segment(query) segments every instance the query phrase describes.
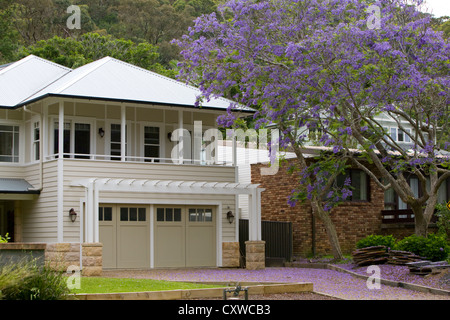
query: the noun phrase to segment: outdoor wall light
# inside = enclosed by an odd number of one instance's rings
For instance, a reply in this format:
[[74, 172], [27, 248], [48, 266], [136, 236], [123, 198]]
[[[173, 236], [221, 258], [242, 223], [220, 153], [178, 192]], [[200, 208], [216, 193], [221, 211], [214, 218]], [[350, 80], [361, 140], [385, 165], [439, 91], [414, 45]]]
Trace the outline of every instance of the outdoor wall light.
[[72, 207], [69, 211], [69, 215], [72, 222], [76, 222], [75, 221], [77, 217], [77, 214], [73, 208]]
[[227, 214], [227, 219], [231, 225], [232, 222], [233, 224], [234, 218], [234, 216], [231, 211], [228, 211]]
[[101, 138], [103, 138], [105, 133], [104, 129], [103, 128], [99, 128], [99, 131], [98, 132]]

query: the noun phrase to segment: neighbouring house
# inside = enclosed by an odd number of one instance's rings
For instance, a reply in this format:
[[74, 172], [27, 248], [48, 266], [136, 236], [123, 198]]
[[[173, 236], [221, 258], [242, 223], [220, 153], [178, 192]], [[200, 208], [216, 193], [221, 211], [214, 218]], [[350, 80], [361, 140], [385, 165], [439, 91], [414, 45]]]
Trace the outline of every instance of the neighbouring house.
[[[240, 258], [237, 225], [239, 195], [244, 195], [252, 205], [249, 214], [250, 240], [246, 248], [256, 254], [247, 255], [247, 268], [262, 268], [264, 261], [260, 231], [260, 200], [262, 189], [255, 184], [238, 182], [236, 161], [208, 161], [201, 135], [208, 129], [215, 127], [217, 117], [226, 112], [230, 102], [224, 99], [211, 99], [197, 107], [195, 103], [200, 91], [193, 87], [109, 57], [104, 58], [73, 70], [30, 54], [22, 60], [0, 67], [0, 236], [9, 233], [12, 243], [46, 243], [46, 260], [56, 264], [80, 266], [84, 274], [100, 274], [103, 268], [210, 267], [238, 267]], [[236, 116], [250, 116], [254, 110], [241, 106]], [[199, 135], [193, 123], [202, 125]], [[175, 129], [182, 133], [174, 136]]]
[[[343, 253], [351, 253], [356, 247], [357, 241], [371, 234], [393, 235], [398, 239], [414, 234], [414, 216], [412, 210], [405, 206], [391, 190], [385, 192], [365, 173], [358, 169], [349, 169], [347, 174], [352, 177], [353, 194], [350, 200], [342, 203], [337, 207], [332, 209], [330, 214], [336, 228]], [[292, 208], [287, 201], [298, 180], [288, 172], [289, 162], [296, 160], [290, 158], [287, 163], [283, 164], [275, 176], [265, 176], [260, 173], [261, 168], [267, 165], [259, 163], [251, 165], [252, 183], [258, 184], [265, 190], [261, 196], [261, 220], [266, 221], [292, 222], [293, 255], [302, 257], [317, 255], [331, 254], [331, 248], [327, 237], [325, 228], [322, 223], [313, 217], [311, 207], [308, 202], [298, 204]], [[439, 203], [446, 203], [450, 197], [450, 179], [447, 179], [446, 183], [441, 186], [439, 194]], [[437, 231], [435, 223], [431, 223], [429, 227], [430, 232]], [[409, 181], [413, 186], [417, 178], [412, 176]]]
[[[385, 192], [362, 170], [354, 168], [347, 170], [347, 176], [351, 177], [353, 194], [350, 199], [332, 210], [330, 214], [336, 228], [342, 249], [345, 253], [349, 253], [355, 249], [357, 241], [371, 234], [391, 234], [400, 239], [414, 233], [414, 215], [412, 211], [398, 196], [392, 188]], [[292, 191], [298, 185], [298, 180], [286, 171], [290, 162], [296, 161], [294, 155], [280, 168], [275, 176], [269, 176], [261, 175], [261, 168], [265, 167], [268, 160], [267, 154], [266, 159], [251, 163], [251, 183], [258, 184], [265, 190], [261, 196], [261, 220], [269, 221], [292, 222], [292, 232], [293, 254], [297, 256], [303, 256], [330, 254], [331, 250], [324, 225], [313, 217], [311, 206], [307, 203], [298, 203], [295, 207], [291, 207], [287, 201]], [[407, 150], [411, 147], [411, 142], [408, 136], [398, 128], [397, 122], [381, 115], [377, 119], [396, 142]], [[438, 203], [447, 203], [450, 199], [450, 178], [440, 186], [438, 197]], [[328, 149], [312, 141], [305, 147], [306, 153], [313, 155]], [[421, 184], [416, 176], [412, 175], [407, 178], [416, 196], [421, 194]], [[309, 134], [317, 141], [319, 133], [312, 129]], [[429, 227], [431, 232], [437, 231], [435, 223], [431, 223]], [[405, 123], [404, 127], [410, 134], [414, 130]], [[344, 177], [337, 181], [343, 183]]]

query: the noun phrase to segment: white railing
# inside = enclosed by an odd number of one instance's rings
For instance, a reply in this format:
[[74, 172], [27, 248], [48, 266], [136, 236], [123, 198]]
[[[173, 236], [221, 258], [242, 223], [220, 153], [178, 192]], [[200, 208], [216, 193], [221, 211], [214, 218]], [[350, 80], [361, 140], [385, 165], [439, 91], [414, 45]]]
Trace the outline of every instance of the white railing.
[[[64, 159], [71, 159], [83, 161], [83, 160], [106, 161], [120, 162], [137, 163], [167, 164], [184, 165], [193, 165], [216, 166], [231, 166], [233, 165], [232, 161], [212, 161], [194, 159], [160, 158], [149, 157], [129, 156], [125, 156], [123, 162], [121, 156], [110, 155], [92, 154], [85, 154], [67, 153], [63, 154]], [[59, 154], [53, 154], [45, 157], [45, 160], [48, 161], [58, 159]]]

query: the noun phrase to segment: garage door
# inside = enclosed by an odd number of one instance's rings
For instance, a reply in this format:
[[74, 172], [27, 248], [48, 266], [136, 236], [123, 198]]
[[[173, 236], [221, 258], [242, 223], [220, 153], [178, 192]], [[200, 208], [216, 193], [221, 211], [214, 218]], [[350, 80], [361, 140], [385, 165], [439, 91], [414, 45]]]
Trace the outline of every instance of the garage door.
[[186, 206], [161, 206], [156, 207], [155, 222], [155, 267], [193, 267], [216, 266], [216, 228], [214, 208], [210, 207]]
[[99, 221], [100, 241], [103, 245], [103, 268], [150, 268], [150, 263], [149, 253], [150, 249], [149, 220], [147, 207], [124, 205], [107, 205], [99, 207]]
[[195, 267], [216, 266], [216, 226], [215, 211], [213, 207], [195, 206], [161, 206], [155, 207], [154, 222], [154, 233], [151, 237], [149, 206], [115, 205], [99, 205], [99, 221], [100, 241], [103, 245], [103, 268], [150, 268], [150, 250], [152, 238], [154, 242], [154, 267]]

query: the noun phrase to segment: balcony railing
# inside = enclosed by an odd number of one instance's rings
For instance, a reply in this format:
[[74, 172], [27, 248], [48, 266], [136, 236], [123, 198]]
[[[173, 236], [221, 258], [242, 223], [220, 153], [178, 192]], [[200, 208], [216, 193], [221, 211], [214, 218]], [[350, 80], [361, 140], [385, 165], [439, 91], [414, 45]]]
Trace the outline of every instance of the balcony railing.
[[[217, 166], [231, 166], [233, 165], [232, 161], [218, 161], [199, 159], [189, 159], [183, 158], [181, 159], [148, 157], [130, 156], [124, 156], [124, 162], [145, 163], [170, 164], [194, 165]], [[84, 154], [68, 153], [64, 153], [63, 156], [66, 159], [88, 160], [107, 161], [111, 161], [118, 162], [122, 161], [121, 156], [110, 155], [92, 154]], [[54, 160], [59, 158], [59, 154], [53, 154], [46, 157], [45, 156], [45, 160]]]
[[[382, 219], [382, 223], [386, 224], [405, 223], [414, 223], [414, 214], [412, 210], [410, 209], [404, 209], [402, 210], [383, 210], [381, 211]], [[433, 215], [430, 222], [434, 223], [438, 220], [437, 219], [436, 215]]]

